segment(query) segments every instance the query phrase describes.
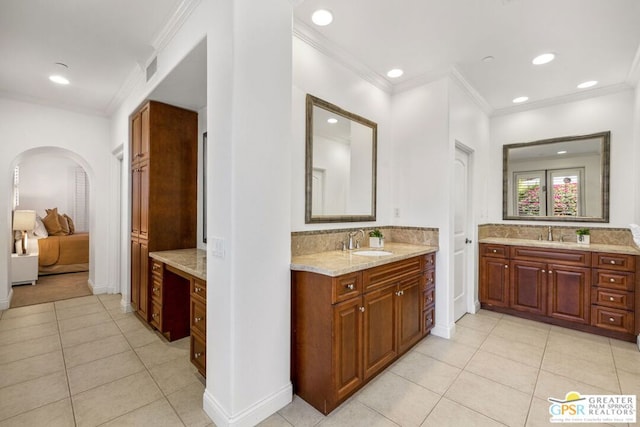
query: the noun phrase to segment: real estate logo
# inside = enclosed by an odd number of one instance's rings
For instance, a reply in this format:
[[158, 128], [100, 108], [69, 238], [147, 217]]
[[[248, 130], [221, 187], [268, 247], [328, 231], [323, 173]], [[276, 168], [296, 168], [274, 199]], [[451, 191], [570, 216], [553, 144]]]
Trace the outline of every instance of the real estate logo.
[[582, 395], [576, 391], [571, 391], [566, 394], [564, 399], [549, 397], [548, 400], [550, 402], [549, 413], [551, 415], [550, 422], [555, 423], [631, 423], [636, 423], [636, 395]]

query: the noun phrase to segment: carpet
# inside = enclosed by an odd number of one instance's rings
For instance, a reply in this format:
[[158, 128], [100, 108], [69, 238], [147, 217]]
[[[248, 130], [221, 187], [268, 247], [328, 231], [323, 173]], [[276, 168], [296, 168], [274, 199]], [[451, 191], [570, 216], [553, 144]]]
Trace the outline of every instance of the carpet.
[[23, 285], [13, 286], [13, 295], [11, 303], [11, 308], [37, 304], [73, 298], [82, 296], [93, 295], [88, 285], [88, 272], [78, 272], [43, 276], [39, 277], [35, 286], [29, 284]]

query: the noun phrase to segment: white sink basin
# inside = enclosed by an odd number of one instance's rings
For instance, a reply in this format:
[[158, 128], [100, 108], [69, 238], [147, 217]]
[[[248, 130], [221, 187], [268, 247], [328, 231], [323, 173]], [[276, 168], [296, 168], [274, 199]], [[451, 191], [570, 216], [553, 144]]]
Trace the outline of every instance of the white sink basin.
[[378, 257], [383, 256], [392, 255], [392, 252], [381, 250], [362, 250], [360, 251], [356, 251], [352, 253], [355, 255], [374, 257]]

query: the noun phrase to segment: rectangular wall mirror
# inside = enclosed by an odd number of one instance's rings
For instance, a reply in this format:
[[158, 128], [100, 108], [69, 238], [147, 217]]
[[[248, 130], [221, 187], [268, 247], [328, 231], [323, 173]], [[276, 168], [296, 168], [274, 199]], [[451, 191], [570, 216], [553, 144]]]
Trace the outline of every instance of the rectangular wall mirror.
[[376, 164], [377, 142], [377, 124], [320, 99], [308, 94], [306, 98], [306, 166], [305, 223], [372, 221], [376, 221]]
[[610, 131], [595, 134], [555, 138], [532, 142], [503, 145], [503, 219], [584, 222], [609, 222], [609, 173]]

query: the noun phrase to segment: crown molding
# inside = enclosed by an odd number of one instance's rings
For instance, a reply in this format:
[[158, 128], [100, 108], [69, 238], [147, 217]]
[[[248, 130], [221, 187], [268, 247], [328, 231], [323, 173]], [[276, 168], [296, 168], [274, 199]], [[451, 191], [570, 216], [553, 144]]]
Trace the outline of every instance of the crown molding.
[[467, 94], [475, 103], [487, 116], [491, 116], [494, 111], [493, 107], [489, 104], [486, 100], [466, 79], [459, 71], [455, 66], [453, 66], [450, 73], [450, 76], [454, 82], [456, 82]]
[[104, 111], [94, 108], [71, 105], [66, 104], [29, 95], [22, 93], [12, 92], [4, 90], [0, 90], [0, 99], [5, 99], [23, 103], [33, 104], [52, 109], [66, 111], [72, 113], [85, 115], [104, 118], [108, 117]]
[[393, 92], [393, 86], [386, 79], [363, 64], [343, 49], [298, 19], [294, 17], [293, 36], [308, 44], [325, 55], [338, 62], [352, 71], [360, 77], [382, 90], [390, 94]]
[[585, 90], [575, 93], [560, 96], [508, 107], [497, 109], [490, 115], [493, 117], [505, 115], [557, 105], [593, 98], [621, 92], [633, 90], [633, 86], [626, 83], [617, 84]]

